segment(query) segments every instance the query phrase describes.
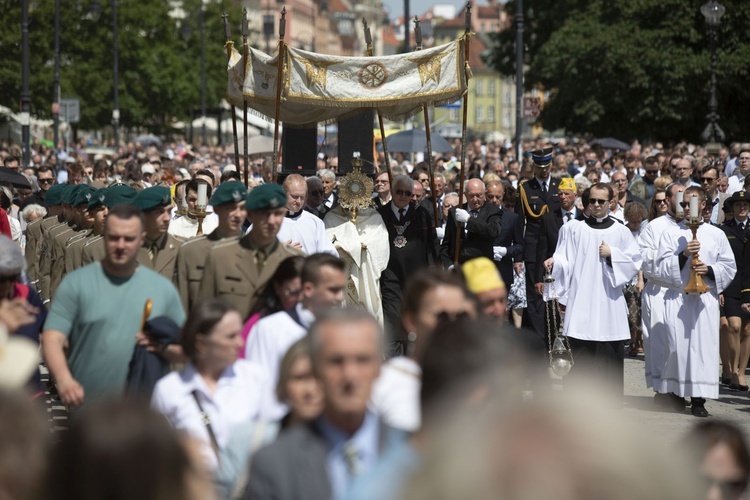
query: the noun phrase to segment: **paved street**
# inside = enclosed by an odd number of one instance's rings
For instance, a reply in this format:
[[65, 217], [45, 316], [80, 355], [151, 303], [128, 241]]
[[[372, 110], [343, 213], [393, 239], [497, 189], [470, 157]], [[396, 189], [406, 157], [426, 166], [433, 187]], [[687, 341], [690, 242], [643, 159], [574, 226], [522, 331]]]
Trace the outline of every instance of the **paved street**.
[[[679, 438], [696, 422], [701, 420], [691, 415], [689, 407], [681, 414], [674, 412], [670, 409], [659, 408], [654, 403], [652, 390], [646, 388], [644, 373], [644, 360], [642, 355], [635, 358], [626, 357], [625, 364], [625, 406], [624, 415], [638, 426], [648, 430], [657, 439], [662, 441], [664, 445], [669, 445]], [[722, 386], [720, 400], [707, 400], [706, 407], [712, 418], [720, 418], [740, 425], [750, 435], [750, 392], [744, 392], [730, 391]]]

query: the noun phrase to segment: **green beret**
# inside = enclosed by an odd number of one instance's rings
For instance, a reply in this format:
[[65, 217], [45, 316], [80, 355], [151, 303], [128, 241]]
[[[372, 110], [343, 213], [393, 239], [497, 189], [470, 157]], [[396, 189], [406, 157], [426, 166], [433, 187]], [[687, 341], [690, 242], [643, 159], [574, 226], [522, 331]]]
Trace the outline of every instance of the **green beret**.
[[88, 210], [90, 210], [104, 206], [103, 203], [105, 198], [106, 188], [102, 188], [96, 190], [89, 199], [88, 204]]
[[64, 194], [67, 189], [68, 184], [55, 184], [47, 191], [44, 202], [46, 206], [53, 206], [60, 205]]
[[66, 191], [62, 199], [62, 203], [71, 206], [75, 203], [78, 192], [86, 186], [83, 183], [78, 185], [70, 186]]
[[287, 203], [287, 197], [285, 192], [280, 185], [272, 183], [267, 183], [254, 188], [248, 195], [246, 201], [246, 206], [247, 210], [252, 211], [271, 209], [275, 209], [281, 207], [286, 207]]
[[171, 193], [169, 188], [161, 186], [154, 186], [143, 190], [138, 193], [133, 203], [137, 207], [145, 212], [154, 209], [171, 205]]
[[209, 202], [212, 206], [217, 206], [228, 203], [238, 203], [247, 198], [247, 191], [244, 185], [238, 181], [230, 181], [221, 184], [217, 187], [210, 199]]
[[79, 190], [78, 188], [75, 199], [72, 204], [73, 207], [77, 207], [83, 205], [88, 205], [89, 201], [95, 192], [97, 190], [87, 185], [83, 185]]
[[120, 204], [133, 204], [138, 192], [133, 188], [124, 184], [116, 184], [109, 187], [104, 190], [104, 198], [103, 202], [104, 206], [111, 208]]

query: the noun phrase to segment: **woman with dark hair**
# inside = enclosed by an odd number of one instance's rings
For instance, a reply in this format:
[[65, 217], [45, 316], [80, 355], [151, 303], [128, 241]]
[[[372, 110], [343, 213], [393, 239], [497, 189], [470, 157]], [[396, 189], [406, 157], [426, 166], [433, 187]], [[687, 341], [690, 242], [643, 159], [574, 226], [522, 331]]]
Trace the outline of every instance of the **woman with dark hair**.
[[382, 365], [380, 376], [372, 389], [371, 406], [387, 425], [410, 432], [417, 430], [420, 426], [419, 395], [421, 384], [421, 371], [420, 364], [422, 355], [433, 331], [441, 324], [463, 317], [475, 317], [477, 313], [476, 303], [471, 299], [462, 281], [457, 275], [438, 269], [427, 269], [414, 274], [407, 283], [404, 291], [401, 312], [402, 323], [407, 333], [408, 342], [405, 355], [391, 358]]
[[70, 430], [61, 434], [50, 459], [44, 499], [53, 500], [97, 500], [101, 499], [118, 500], [200, 500], [213, 498], [207, 473], [189, 443], [179, 437], [164, 418], [144, 405], [133, 401], [117, 401], [93, 408], [72, 423]]
[[302, 292], [301, 283], [301, 270], [305, 260], [303, 256], [294, 256], [283, 260], [267, 284], [256, 292], [250, 314], [242, 330], [243, 346], [239, 356], [244, 359], [245, 347], [249, 334], [253, 326], [262, 318], [280, 311], [285, 311], [294, 307], [299, 300]]
[[654, 195], [652, 199], [648, 217], [649, 222], [657, 218], [666, 214], [668, 210], [669, 204], [666, 193], [666, 190], [662, 189], [655, 189]]
[[738, 500], [744, 498], [750, 476], [750, 453], [745, 436], [741, 429], [735, 425], [727, 422], [715, 421], [707, 421], [695, 426], [682, 443], [692, 452], [692, 456], [697, 462], [699, 473], [705, 481], [706, 489], [705, 498], [709, 500]]
[[[264, 415], [268, 405], [264, 402], [265, 386], [269, 383], [267, 375], [255, 364], [238, 358], [242, 345], [242, 321], [241, 314], [221, 299], [211, 299], [198, 304], [190, 313], [182, 332], [181, 341], [184, 352], [189, 361], [183, 370], [171, 373], [157, 382], [152, 399], [152, 406], [167, 417], [174, 427], [199, 441], [204, 461], [217, 478], [217, 487], [226, 492], [231, 490], [238, 473], [243, 468], [250, 450], [251, 440], [236, 438], [243, 435]], [[237, 458], [224, 459], [228, 453]]]

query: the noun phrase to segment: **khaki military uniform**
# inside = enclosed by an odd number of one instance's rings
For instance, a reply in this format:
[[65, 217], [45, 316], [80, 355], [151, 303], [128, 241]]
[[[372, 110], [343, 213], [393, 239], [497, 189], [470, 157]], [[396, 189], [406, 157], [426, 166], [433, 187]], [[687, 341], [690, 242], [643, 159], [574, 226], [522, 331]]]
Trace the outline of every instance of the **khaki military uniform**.
[[62, 232], [70, 231], [70, 226], [66, 220], [52, 225], [43, 232], [41, 253], [40, 254], [39, 269], [38, 273], [40, 278], [40, 292], [44, 303], [49, 303], [52, 295], [51, 290], [51, 274], [53, 262], [53, 245], [55, 237]]
[[59, 222], [57, 216], [37, 219], [26, 226], [26, 237], [25, 258], [28, 277], [31, 285], [39, 292], [40, 288], [39, 282], [40, 278], [39, 271], [39, 263], [42, 245], [43, 231], [51, 227]]
[[197, 303], [201, 281], [203, 276], [206, 258], [212, 247], [219, 243], [239, 240], [238, 236], [224, 239], [220, 239], [216, 230], [205, 236], [200, 236], [189, 240], [180, 247], [177, 257], [177, 270], [175, 281], [184, 307], [187, 313]]
[[198, 296], [200, 301], [215, 297], [221, 297], [225, 299], [240, 312], [243, 318], [247, 319], [255, 298], [255, 293], [272, 277], [280, 263], [289, 256], [304, 255], [299, 251], [289, 246], [277, 241], [275, 245], [266, 252], [253, 248], [249, 234], [240, 239], [218, 244], [211, 248], [205, 262], [204, 273]]
[[81, 267], [82, 267], [82, 253], [85, 243], [98, 235], [91, 229], [89, 229], [70, 238], [66, 245], [64, 255], [64, 274], [68, 274]]
[[[176, 258], [181, 243], [167, 234], [161, 242], [157, 252], [155, 261], [152, 261], [146, 246], [142, 247], [139, 251], [137, 259], [139, 264], [154, 270], [158, 273], [172, 281], [174, 280], [176, 265]], [[103, 236], [98, 236], [85, 243], [81, 253], [82, 266], [95, 262], [103, 260], [106, 254]]]
[[58, 232], [52, 239], [52, 246], [50, 260], [50, 295], [53, 300], [55, 292], [65, 274], [65, 248], [68, 242], [71, 238], [85, 233], [87, 231], [70, 222], [69, 229]]

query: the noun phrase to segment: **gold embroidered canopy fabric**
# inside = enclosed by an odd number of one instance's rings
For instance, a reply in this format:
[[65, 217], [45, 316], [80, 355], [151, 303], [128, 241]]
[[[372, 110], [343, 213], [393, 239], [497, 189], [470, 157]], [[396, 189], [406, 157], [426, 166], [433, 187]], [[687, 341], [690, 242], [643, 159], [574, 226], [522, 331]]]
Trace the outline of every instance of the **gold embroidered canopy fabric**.
[[[282, 83], [280, 120], [286, 124], [303, 125], [331, 120], [365, 108], [378, 108], [383, 116], [394, 119], [405, 117], [420, 111], [423, 104], [437, 105], [454, 101], [461, 97], [466, 89], [464, 49], [465, 37], [450, 43], [412, 53], [378, 57], [350, 57], [325, 55], [287, 47], [283, 52], [284, 70], [282, 74]], [[249, 107], [269, 117], [274, 117], [278, 69], [278, 57], [273, 57], [249, 47], [247, 74], [243, 81], [243, 63], [241, 54], [234, 49], [228, 65], [228, 99], [230, 103], [241, 106], [244, 98]]]

